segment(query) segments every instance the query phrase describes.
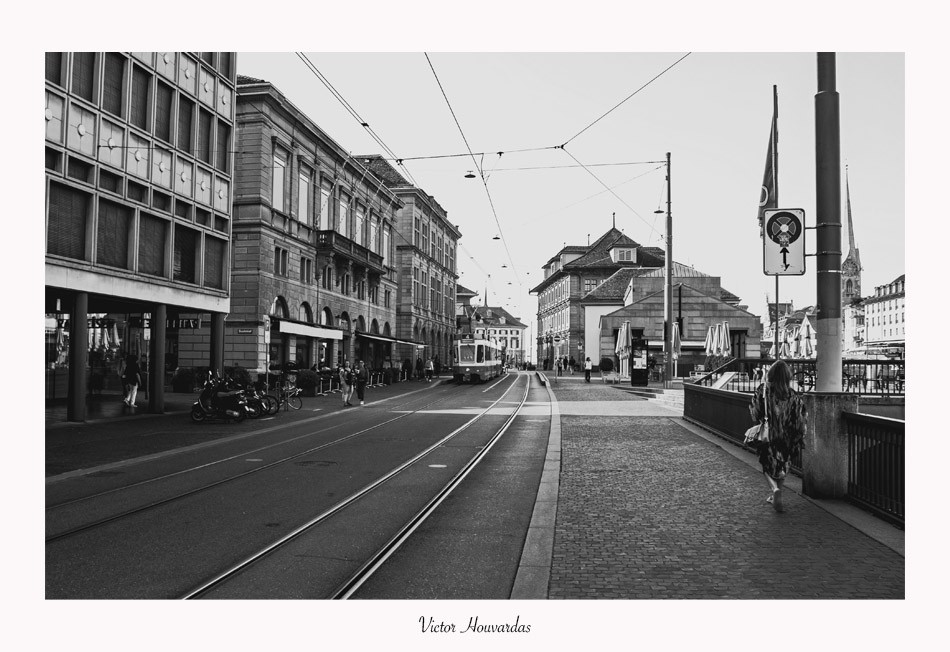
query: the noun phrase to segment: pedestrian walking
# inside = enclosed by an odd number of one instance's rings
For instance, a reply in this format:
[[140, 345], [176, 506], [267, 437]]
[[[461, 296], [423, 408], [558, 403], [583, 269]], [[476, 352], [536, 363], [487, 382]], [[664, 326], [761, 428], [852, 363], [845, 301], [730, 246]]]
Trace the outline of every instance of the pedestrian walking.
[[757, 387], [753, 396], [750, 412], [754, 421], [767, 424], [767, 436], [753, 441], [762, 470], [770, 489], [770, 494], [767, 500], [777, 512], [784, 512], [782, 488], [793, 457], [803, 446], [807, 415], [803, 399], [791, 386], [792, 376], [789, 366], [781, 359], [769, 368], [764, 382]]
[[434, 363], [431, 358], [427, 358], [425, 365], [425, 378], [426, 382], [431, 382], [433, 376], [434, 370]]
[[589, 357], [587, 357], [584, 364], [585, 374], [585, 382], [590, 382], [591, 373], [592, 369], [592, 363]]
[[557, 358], [556, 361], [555, 366], [556, 375], [558, 378], [561, 374], [562, 367], [562, 363], [561, 358]]
[[574, 375], [576, 364], [576, 362], [573, 356], [571, 356], [569, 361], [570, 371], [570, 375]]
[[131, 354], [126, 357], [126, 364], [122, 376], [123, 385], [125, 390], [125, 396], [123, 402], [130, 407], [137, 407], [135, 402], [137, 397], [138, 388], [141, 383], [141, 372], [138, 363], [137, 355]]
[[348, 361], [344, 361], [343, 365], [340, 369], [339, 374], [340, 385], [343, 403], [344, 407], [351, 406], [350, 400], [353, 390], [353, 374]]
[[356, 392], [361, 406], [364, 404], [365, 389], [369, 379], [369, 373], [363, 361], [359, 360], [354, 374], [355, 378]]

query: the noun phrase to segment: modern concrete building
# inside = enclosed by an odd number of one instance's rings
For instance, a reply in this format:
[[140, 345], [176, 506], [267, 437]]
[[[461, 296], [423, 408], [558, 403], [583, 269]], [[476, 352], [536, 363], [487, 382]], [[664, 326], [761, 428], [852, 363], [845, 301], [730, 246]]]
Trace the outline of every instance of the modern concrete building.
[[431, 358], [443, 365], [450, 359], [456, 326], [457, 247], [462, 232], [448, 220], [448, 214], [435, 198], [412, 184], [387, 161], [378, 155], [357, 157], [401, 203], [395, 214], [394, 242], [396, 278], [398, 285], [395, 307], [397, 323], [396, 335], [399, 340], [397, 358], [414, 362]]
[[119, 370], [126, 355], [135, 354], [147, 372], [146, 393], [149, 411], [164, 411], [164, 387], [171, 373], [181, 364], [220, 368], [223, 362], [225, 315], [229, 312], [231, 213], [236, 55], [229, 52], [47, 52], [45, 70], [45, 249], [47, 338], [47, 400], [68, 399], [66, 415], [69, 420], [85, 420], [86, 400], [120, 400]]
[[237, 80], [237, 151], [235, 174], [232, 286], [232, 309], [227, 321], [227, 362], [262, 371], [293, 363], [303, 368], [335, 366], [345, 360], [363, 359], [372, 370], [397, 364], [394, 359], [397, 300], [393, 234], [396, 210], [402, 205], [398, 198], [372, 175], [362, 159], [354, 158], [268, 81], [239, 76]]

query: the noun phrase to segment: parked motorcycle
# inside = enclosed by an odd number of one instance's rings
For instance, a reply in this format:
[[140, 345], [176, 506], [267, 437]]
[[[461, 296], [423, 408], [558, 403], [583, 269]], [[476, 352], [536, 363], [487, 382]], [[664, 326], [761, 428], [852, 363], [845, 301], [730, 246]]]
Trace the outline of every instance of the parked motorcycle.
[[223, 379], [212, 373], [208, 377], [198, 399], [193, 405], [191, 413], [192, 420], [199, 422], [209, 419], [223, 419], [227, 421], [233, 420], [237, 422], [241, 422], [252, 413], [258, 414], [254, 408], [249, 408], [244, 390], [227, 379]]

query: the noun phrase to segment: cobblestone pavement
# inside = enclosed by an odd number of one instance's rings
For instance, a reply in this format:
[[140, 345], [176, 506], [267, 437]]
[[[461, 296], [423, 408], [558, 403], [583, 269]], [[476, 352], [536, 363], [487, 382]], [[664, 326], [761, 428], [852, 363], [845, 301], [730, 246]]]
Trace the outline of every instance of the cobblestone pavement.
[[[904, 598], [904, 557], [791, 491], [786, 491], [786, 512], [778, 515], [765, 501], [768, 487], [757, 469], [683, 427], [667, 416], [612, 416], [605, 410], [602, 416], [571, 416], [568, 411], [561, 416], [562, 461], [549, 594], [554, 599], [775, 598], [791, 599]], [[614, 388], [564, 383], [554, 389], [559, 402], [630, 400]]]

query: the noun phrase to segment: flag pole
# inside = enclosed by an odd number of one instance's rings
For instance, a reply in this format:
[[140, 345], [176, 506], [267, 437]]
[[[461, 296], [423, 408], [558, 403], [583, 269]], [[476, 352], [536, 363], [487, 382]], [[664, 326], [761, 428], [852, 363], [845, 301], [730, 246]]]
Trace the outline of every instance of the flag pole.
[[[773, 193], [776, 209], [778, 206], [778, 164], [777, 153], [778, 131], [777, 126], [778, 110], [777, 85], [773, 85], [773, 140], [771, 149], [772, 155]], [[776, 298], [775, 311], [775, 325], [774, 334], [775, 356], [776, 360], [780, 359], [779, 336], [779, 275], [775, 274], [775, 294]]]

